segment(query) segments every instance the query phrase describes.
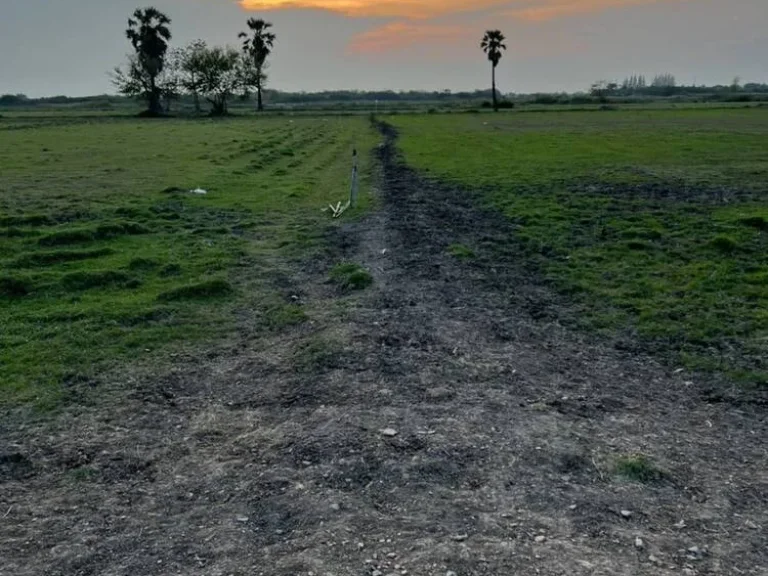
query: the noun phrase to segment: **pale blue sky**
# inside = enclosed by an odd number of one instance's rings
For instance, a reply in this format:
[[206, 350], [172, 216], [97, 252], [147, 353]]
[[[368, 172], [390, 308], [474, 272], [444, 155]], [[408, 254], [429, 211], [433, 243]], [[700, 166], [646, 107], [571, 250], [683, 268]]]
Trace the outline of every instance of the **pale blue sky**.
[[[493, 0], [494, 8], [479, 12], [447, 10], [424, 19], [397, 14], [387, 18], [358, 15], [354, 17], [320, 10], [294, 9], [286, 11], [246, 12], [232, 0], [155, 0], [154, 5], [171, 15], [175, 45], [201, 37], [211, 43], [237, 43], [237, 35], [250, 15], [263, 16], [274, 22], [278, 40], [272, 61], [271, 86], [282, 90], [357, 89], [484, 89], [489, 75], [484, 57], [477, 46], [483, 29], [497, 26], [508, 35], [509, 50], [499, 67], [498, 80], [500, 90], [524, 92], [586, 89], [594, 79], [618, 79], [632, 73], [672, 72], [684, 83], [729, 83], [734, 76], [768, 83], [768, 0]], [[135, 0], [0, 0], [0, 93], [21, 92], [34, 96], [62, 94], [79, 95], [113, 92], [107, 73], [121, 62], [129, 47], [123, 33], [128, 15], [142, 3]], [[553, 5], [580, 8], [546, 19], [522, 17], [514, 12], [524, 7]]]

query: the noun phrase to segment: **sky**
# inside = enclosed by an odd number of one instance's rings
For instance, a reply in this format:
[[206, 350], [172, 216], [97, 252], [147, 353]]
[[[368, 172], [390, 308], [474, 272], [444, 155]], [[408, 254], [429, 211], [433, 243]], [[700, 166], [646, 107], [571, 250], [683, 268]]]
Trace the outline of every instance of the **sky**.
[[[270, 87], [290, 91], [336, 89], [380, 90], [384, 89], [469, 90], [488, 87], [491, 67], [478, 45], [486, 29], [500, 29], [506, 36], [508, 49], [496, 72], [499, 91], [520, 93], [586, 90], [595, 80], [618, 80], [633, 74], [673, 73], [681, 84], [729, 84], [736, 75], [744, 81], [768, 82], [768, 0], [155, 0], [152, 4], [172, 17], [173, 44], [179, 46], [199, 38], [214, 44], [238, 44], [237, 36], [250, 16], [261, 17], [273, 22], [277, 40], [270, 68]], [[123, 61], [130, 48], [124, 35], [127, 19], [142, 0], [0, 0], [0, 93], [24, 93], [33, 97], [63, 94], [73, 96], [113, 93], [108, 72]]]

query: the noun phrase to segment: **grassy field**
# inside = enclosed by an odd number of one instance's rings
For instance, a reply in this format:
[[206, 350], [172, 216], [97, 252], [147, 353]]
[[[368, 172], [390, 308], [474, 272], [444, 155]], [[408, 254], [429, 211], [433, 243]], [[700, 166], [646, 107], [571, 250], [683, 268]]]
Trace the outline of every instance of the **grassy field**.
[[[112, 362], [141, 357], [167, 357], [172, 345], [225, 337], [245, 314], [266, 330], [305, 320], [307, 314], [280, 291], [281, 268], [291, 259], [305, 258], [322, 246], [322, 236], [331, 218], [320, 209], [347, 196], [353, 145], [363, 153], [362, 164], [366, 173], [376, 136], [364, 118], [290, 118], [145, 121], [129, 119], [45, 118], [4, 117], [0, 127], [0, 401], [34, 401], [43, 406], [55, 405], [69, 383], [87, 382]], [[199, 187], [209, 192], [205, 195], [188, 192]], [[369, 198], [363, 193], [362, 209]]]
[[517, 238], [538, 270], [578, 304], [578, 323], [613, 337], [625, 334], [652, 350], [693, 369], [716, 370], [745, 383], [768, 383], [768, 146], [768, 109], [622, 111], [394, 117], [390, 120], [402, 132], [400, 142], [406, 161], [429, 175], [483, 191], [488, 202], [504, 211], [518, 226]]

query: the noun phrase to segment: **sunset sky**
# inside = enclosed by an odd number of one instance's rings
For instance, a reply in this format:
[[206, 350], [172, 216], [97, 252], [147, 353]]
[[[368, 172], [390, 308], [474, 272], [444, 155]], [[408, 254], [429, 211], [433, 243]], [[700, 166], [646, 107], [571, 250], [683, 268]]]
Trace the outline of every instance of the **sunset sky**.
[[[768, 0], [241, 0], [156, 0], [153, 4], [171, 17], [175, 44], [180, 45], [197, 38], [220, 44], [235, 44], [248, 16], [261, 16], [273, 22], [278, 38], [270, 72], [270, 86], [283, 90], [360, 89], [485, 89], [491, 75], [478, 44], [485, 28], [499, 28], [507, 35], [509, 49], [498, 69], [498, 88], [505, 92], [566, 91], [583, 90], [597, 79], [619, 80], [633, 73], [674, 73], [682, 83], [729, 83], [736, 75], [745, 80], [768, 82]], [[32, 96], [63, 94], [80, 95], [113, 92], [107, 72], [122, 61], [129, 48], [123, 33], [130, 12], [146, 3], [135, 0], [0, 0], [0, 93], [22, 92]]]

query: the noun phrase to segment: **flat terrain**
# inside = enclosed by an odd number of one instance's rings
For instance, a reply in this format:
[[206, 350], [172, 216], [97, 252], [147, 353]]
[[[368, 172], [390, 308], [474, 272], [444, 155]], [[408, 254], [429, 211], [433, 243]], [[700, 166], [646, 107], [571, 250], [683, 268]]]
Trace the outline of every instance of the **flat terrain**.
[[481, 115], [402, 117], [392, 118], [403, 134], [402, 145], [407, 161], [430, 175], [485, 192], [480, 197], [506, 213], [515, 225], [514, 242], [525, 244], [528, 262], [557, 290], [578, 305], [572, 318], [559, 318], [623, 341], [625, 346], [653, 352], [688, 368], [720, 372], [746, 385], [768, 386], [768, 152], [768, 109], [626, 111], [509, 114], [496, 117]]
[[[765, 272], [764, 232], [765, 110], [562, 113], [393, 117], [375, 131], [362, 118], [144, 122], [124, 120], [12, 120], [0, 125], [2, 173], [3, 256], [2, 320], [16, 331], [3, 336], [3, 401], [0, 430], [0, 575], [367, 575], [765, 575], [768, 567], [768, 466], [763, 371], [765, 284], [743, 279]], [[363, 149], [365, 203], [336, 222], [319, 208], [347, 193], [350, 147]], [[715, 297], [695, 283], [684, 285], [694, 300], [663, 291], [685, 253], [719, 283]], [[678, 338], [662, 338], [643, 329], [645, 316], [625, 303], [662, 311], [677, 297], [684, 299]], [[46, 172], [31, 164], [58, 144], [68, 160]], [[130, 305], [163, 314], [138, 317], [127, 325], [110, 315]], [[722, 320], [702, 342], [690, 336], [709, 313]], [[633, 289], [647, 276], [665, 287], [630, 296], [615, 274]], [[38, 311], [74, 314], [85, 301], [89, 316], [55, 321]], [[715, 366], [704, 362], [722, 341], [731, 346]], [[186, 192], [197, 185], [210, 190], [204, 197]], [[734, 333], [751, 311], [756, 321]], [[85, 259], [71, 253], [107, 250]]]

